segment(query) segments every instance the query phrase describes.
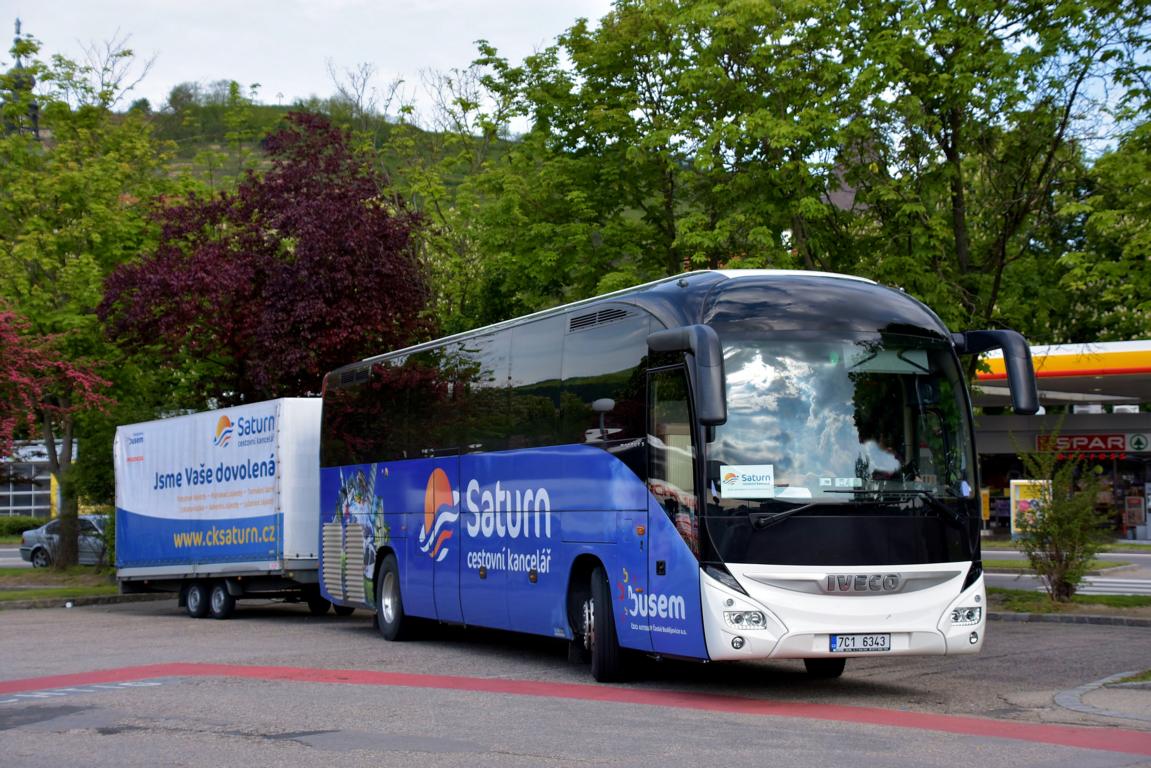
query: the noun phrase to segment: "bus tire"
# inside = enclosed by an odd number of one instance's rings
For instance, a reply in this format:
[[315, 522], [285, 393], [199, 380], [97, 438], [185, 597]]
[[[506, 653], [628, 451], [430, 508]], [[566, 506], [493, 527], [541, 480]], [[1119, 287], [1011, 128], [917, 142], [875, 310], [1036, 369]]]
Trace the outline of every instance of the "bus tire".
[[623, 652], [619, 645], [615, 630], [614, 614], [609, 582], [602, 567], [595, 567], [591, 577], [591, 596], [588, 602], [590, 610], [585, 618], [585, 632], [589, 632], [586, 645], [590, 652], [592, 677], [598, 682], [614, 682], [623, 679]]
[[400, 580], [396, 559], [394, 553], [388, 553], [381, 564], [376, 589], [377, 624], [380, 634], [389, 641], [406, 640], [410, 633], [410, 620], [405, 616], [400, 588]]
[[344, 617], [352, 615], [355, 610], [354, 606], [337, 605], [333, 603], [332, 609], [337, 616]]
[[208, 590], [206, 583], [201, 581], [193, 581], [187, 585], [185, 596], [185, 606], [188, 617], [199, 619], [207, 616], [210, 604]]
[[804, 659], [804, 665], [809, 676], [816, 679], [834, 679], [840, 677], [844, 671], [846, 660], [845, 658], [828, 658], [810, 658]]
[[209, 599], [209, 611], [212, 618], [220, 620], [228, 619], [233, 615], [236, 603], [236, 599], [229, 592], [226, 583], [222, 581], [214, 584], [211, 589]]

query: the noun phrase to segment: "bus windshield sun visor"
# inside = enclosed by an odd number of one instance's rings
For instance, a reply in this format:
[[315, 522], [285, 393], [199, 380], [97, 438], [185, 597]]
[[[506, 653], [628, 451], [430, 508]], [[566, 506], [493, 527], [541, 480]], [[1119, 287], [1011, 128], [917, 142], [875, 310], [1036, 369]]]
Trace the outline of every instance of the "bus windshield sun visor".
[[667, 353], [682, 352], [690, 355], [694, 382], [697, 389], [695, 408], [698, 421], [705, 426], [716, 426], [724, 424], [727, 420], [725, 379], [722, 348], [717, 333], [710, 326], [695, 324], [654, 332], [647, 337], [648, 348], [653, 352], [663, 352]]
[[1038, 412], [1039, 404], [1035, 373], [1028, 343], [1021, 334], [1011, 330], [978, 330], [952, 334], [952, 339], [958, 354], [979, 354], [992, 349], [1002, 349], [1014, 412], [1023, 415], [1033, 415]]

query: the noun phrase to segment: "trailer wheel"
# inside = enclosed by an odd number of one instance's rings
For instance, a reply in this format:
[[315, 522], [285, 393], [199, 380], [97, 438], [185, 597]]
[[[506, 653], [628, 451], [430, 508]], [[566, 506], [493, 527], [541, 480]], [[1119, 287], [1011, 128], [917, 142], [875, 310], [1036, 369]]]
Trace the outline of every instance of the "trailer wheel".
[[236, 600], [229, 592], [226, 583], [221, 581], [216, 583], [211, 589], [209, 601], [209, 608], [212, 618], [222, 620], [230, 618], [234, 612]]
[[623, 652], [619, 645], [615, 630], [614, 615], [609, 582], [602, 567], [596, 567], [591, 576], [591, 595], [585, 606], [584, 628], [586, 646], [590, 652], [592, 677], [598, 682], [613, 682], [623, 679]]
[[321, 616], [326, 615], [332, 605], [330, 601], [318, 593], [307, 596], [307, 604], [311, 615], [316, 616]]
[[209, 608], [209, 598], [207, 586], [203, 582], [195, 581], [189, 584], [186, 589], [185, 604], [187, 615], [192, 618], [203, 618], [208, 614]]
[[344, 617], [352, 615], [355, 610], [355, 606], [333, 605], [333, 611], [338, 616]]
[[806, 658], [804, 664], [807, 672], [810, 677], [818, 679], [831, 679], [838, 678], [843, 672], [845, 668], [846, 658]]
[[411, 620], [405, 617], [400, 589], [400, 582], [397, 563], [394, 554], [390, 553], [385, 556], [380, 568], [376, 590], [377, 623], [381, 636], [390, 641], [404, 640], [408, 637]]

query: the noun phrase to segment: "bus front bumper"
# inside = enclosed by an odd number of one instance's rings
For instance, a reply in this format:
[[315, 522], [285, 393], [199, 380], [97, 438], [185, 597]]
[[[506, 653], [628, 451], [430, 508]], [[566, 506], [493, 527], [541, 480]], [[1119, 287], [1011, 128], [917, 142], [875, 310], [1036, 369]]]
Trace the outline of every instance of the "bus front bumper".
[[852, 570], [873, 583], [883, 583], [872, 577], [898, 576], [902, 591], [880, 593], [826, 594], [828, 570], [805, 567], [780, 567], [727, 565], [735, 584], [726, 583], [705, 573], [701, 577], [704, 632], [711, 660], [794, 659], [844, 656], [877, 658], [885, 656], [971, 654], [981, 650], [986, 628], [986, 597], [982, 575], [965, 589], [961, 588], [971, 563], [947, 563], [924, 566], [901, 566], [894, 575], [891, 568], [857, 568]]

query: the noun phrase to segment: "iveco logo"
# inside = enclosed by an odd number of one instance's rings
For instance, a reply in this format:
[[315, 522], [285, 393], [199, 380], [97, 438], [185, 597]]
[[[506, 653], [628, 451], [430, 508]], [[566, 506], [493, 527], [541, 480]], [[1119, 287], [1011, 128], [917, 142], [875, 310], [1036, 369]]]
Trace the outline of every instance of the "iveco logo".
[[833, 574], [827, 576], [825, 591], [829, 593], [871, 593], [894, 592], [899, 590], [902, 580], [900, 574]]

